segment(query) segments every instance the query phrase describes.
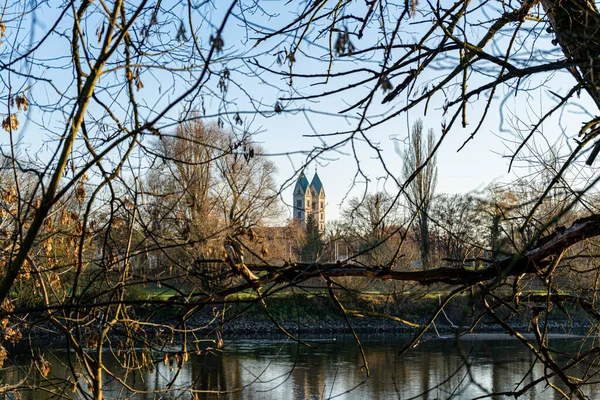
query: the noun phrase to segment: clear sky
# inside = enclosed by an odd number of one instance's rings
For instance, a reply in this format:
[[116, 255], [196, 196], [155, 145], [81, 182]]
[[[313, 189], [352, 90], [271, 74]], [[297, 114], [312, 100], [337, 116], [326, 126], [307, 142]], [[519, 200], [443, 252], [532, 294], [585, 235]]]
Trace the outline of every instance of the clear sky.
[[[521, 177], [537, 177], [540, 161], [528, 156], [533, 152], [544, 158], [553, 152], [558, 155], [564, 155], [575, 145], [574, 141], [583, 123], [593, 117], [585, 109], [595, 109], [584, 93], [542, 124], [537, 130], [529, 146], [524, 149], [508, 174], [509, 159], [521, 141], [542, 115], [556, 105], [559, 99], [554, 94], [563, 95], [576, 83], [570, 74], [561, 72], [536, 76], [520, 83], [518, 96], [514, 89], [514, 83], [499, 86], [485, 121], [477, 136], [459, 152], [457, 151], [474, 130], [490, 92], [485, 92], [469, 104], [467, 111], [468, 126], [462, 129], [458, 122], [444, 141], [438, 153], [438, 178], [437, 193], [475, 192], [494, 182], [509, 182]], [[316, 164], [327, 195], [327, 218], [337, 218], [343, 199], [348, 195], [361, 195], [366, 178], [356, 176], [359, 166], [369, 179], [368, 191], [397, 189], [383, 168], [382, 160], [391, 174], [399, 178], [411, 124], [421, 117], [426, 129], [432, 128], [439, 138], [442, 124], [449, 117], [443, 113], [443, 100], [434, 97], [425, 113], [423, 107], [419, 107], [367, 132], [368, 138], [381, 150], [380, 155], [363, 143], [356, 143], [356, 150], [347, 144], [310, 162], [307, 174], [310, 180]], [[280, 171], [279, 181], [283, 182], [307, 160], [303, 155], [286, 155], [291, 151], [308, 150], [334, 144], [340, 136], [310, 137], [316, 134], [328, 134], [356, 128], [357, 111], [340, 116], [335, 114], [362, 96], [372, 87], [372, 83], [358, 87], [350, 93], [303, 102], [289, 102], [289, 109], [306, 108], [312, 111], [283, 113], [264, 120], [256, 119], [253, 125], [263, 130], [255, 136], [256, 141], [263, 144], [269, 153], [284, 154], [275, 158]], [[561, 51], [550, 43], [552, 36], [545, 31], [545, 24], [533, 25], [536, 30], [535, 47], [529, 47], [528, 37], [520, 38], [522, 47], [515, 55], [515, 65], [524, 64], [539, 57], [540, 62], [562, 57]], [[316, 45], [307, 45], [304, 57], [299, 56], [293, 70], [302, 73], [309, 71], [326, 71], [328, 51]], [[313, 93], [352, 84], [359, 79], [355, 75], [320, 86], [310, 86], [318, 80], [296, 78], [294, 90], [300, 93]], [[383, 93], [377, 95], [369, 114], [376, 120], [407, 102], [402, 99], [391, 105], [380, 105]], [[373, 53], [371, 57], [355, 59], [349, 68], [346, 63], [338, 70], [368, 67], [377, 68], [381, 53]], [[377, 40], [377, 31], [373, 31], [353, 43], [357, 49], [370, 46]], [[403, 32], [409, 42], [429, 28], [416, 25]], [[434, 81], [447, 74], [450, 68], [435, 69], [425, 77]], [[497, 5], [490, 5], [490, 10], [484, 7], [472, 19], [488, 20], [488, 13]], [[505, 40], [501, 40], [489, 51], [502, 55]], [[480, 71], [481, 75], [470, 81], [471, 85], [484, 81], [488, 71]], [[271, 74], [272, 84], [285, 88], [284, 80]], [[260, 90], [267, 104], [274, 102], [274, 96], [269, 97], [267, 90]], [[273, 29], [286, 23], [274, 18], [268, 26]], [[284, 200], [291, 202], [291, 186], [283, 194]], [[402, 79], [397, 79], [391, 83], [397, 85]], [[320, 63], [313, 58], [319, 58], [324, 61]], [[479, 34], [473, 29], [474, 38]], [[449, 93], [450, 99], [457, 93]], [[287, 69], [285, 64], [278, 69]], [[359, 163], [355, 159], [355, 150]]]
[[[474, 129], [470, 125], [465, 129], [455, 129], [445, 140], [438, 153], [438, 176], [437, 193], [460, 193], [481, 191], [489, 184], [497, 182], [506, 183], [519, 177], [525, 177], [537, 169], [522, 162], [515, 162], [512, 173], [508, 172], [509, 160], [507, 156], [512, 155], [521, 139], [511, 128], [511, 116], [507, 115], [503, 121], [498, 111], [486, 121], [483, 129], [462, 150], [458, 150]], [[301, 167], [305, 157], [282, 155], [295, 149], [310, 149], [321, 144], [319, 139], [304, 135], [313, 135], [313, 129], [319, 132], [330, 132], [340, 125], [347, 129], [348, 124], [343, 120], [323, 121], [321, 126], [318, 119], [303, 113], [296, 116], [283, 115], [274, 117], [263, 124], [264, 133], [257, 135], [257, 141], [263, 142], [267, 152], [283, 154], [274, 158], [279, 169], [279, 180], [281, 184], [296, 169]], [[307, 169], [307, 175], [310, 181], [316, 165], [327, 194], [327, 218], [337, 218], [342, 201], [354, 184], [357, 164], [349, 146], [345, 146], [342, 150], [327, 154], [317, 160], [310, 163]], [[410, 124], [419, 118], [423, 119], [426, 130], [431, 127], [439, 138], [442, 118], [434, 113], [427, 115], [417, 112], [411, 112], [409, 119], [403, 118], [389, 126], [390, 131], [385, 130], [373, 131], [370, 135], [380, 146], [389, 170], [400, 177]], [[561, 128], [556, 117], [541, 126], [541, 130], [553, 148], [562, 146], [562, 155], [568, 148], [562, 135], [565, 131], [571, 138], [565, 141], [572, 143], [583, 121], [582, 115], [569, 113]], [[371, 180], [369, 190], [392, 190], [396, 187], [386, 176], [374, 154], [362, 147], [361, 165]], [[545, 101], [553, 104], [542, 88], [533, 104], [538, 106]], [[283, 194], [284, 199], [291, 203], [292, 191], [289, 187]], [[332, 102], [321, 108], [335, 113], [336, 103]], [[525, 102], [513, 102], [514, 109], [530, 106]], [[354, 189], [350, 195], [361, 195], [362, 184], [360, 190]], [[364, 183], [364, 178], [358, 177], [358, 183]], [[561, 79], [570, 79], [567, 75]], [[526, 148], [522, 154], [528, 154]]]

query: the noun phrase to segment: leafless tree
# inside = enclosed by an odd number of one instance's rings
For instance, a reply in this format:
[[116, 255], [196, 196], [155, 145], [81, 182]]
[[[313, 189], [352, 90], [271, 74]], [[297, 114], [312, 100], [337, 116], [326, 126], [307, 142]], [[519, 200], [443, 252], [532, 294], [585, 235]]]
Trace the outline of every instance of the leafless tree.
[[483, 263], [484, 252], [490, 244], [486, 240], [489, 236], [489, 231], [485, 225], [485, 216], [482, 212], [479, 199], [472, 196], [454, 194], [456, 195], [438, 195], [434, 200], [429, 214], [432, 220], [431, 229], [434, 247], [441, 259], [443, 264], [467, 265], [471, 263], [475, 265]]
[[398, 255], [400, 242], [391, 238], [399, 239], [406, 230], [400, 206], [393, 204], [393, 198], [384, 192], [378, 192], [361, 198], [355, 197], [349, 200], [347, 205], [342, 214], [343, 233], [342, 237], [345, 247], [350, 249], [352, 255], [356, 255], [356, 259], [368, 265], [386, 265], [395, 263], [394, 257]]
[[278, 204], [277, 197], [278, 193], [274, 180], [276, 169], [274, 163], [264, 157], [264, 152], [261, 146], [249, 142], [245, 139], [237, 140], [229, 135], [224, 135], [220, 140], [229, 142], [232, 149], [230, 153], [215, 162], [215, 176], [217, 180], [214, 186], [215, 200], [223, 219], [229, 228], [244, 227], [254, 227], [258, 225], [264, 225], [281, 219], [282, 211]]
[[[144, 184], [147, 192], [145, 210], [147, 228], [153, 238], [159, 238], [163, 242], [168, 241], [174, 245], [190, 242], [199, 244], [217, 238], [219, 230], [219, 209], [215, 201], [214, 194], [211, 190], [216, 181], [213, 163], [227, 151], [216, 146], [221, 134], [216, 126], [207, 126], [199, 119], [193, 119], [177, 126], [173, 135], [163, 134], [150, 151], [155, 154], [153, 165]], [[192, 251], [189, 257], [184, 257], [185, 263], [199, 257]], [[199, 248], [203, 246], [191, 246]]]

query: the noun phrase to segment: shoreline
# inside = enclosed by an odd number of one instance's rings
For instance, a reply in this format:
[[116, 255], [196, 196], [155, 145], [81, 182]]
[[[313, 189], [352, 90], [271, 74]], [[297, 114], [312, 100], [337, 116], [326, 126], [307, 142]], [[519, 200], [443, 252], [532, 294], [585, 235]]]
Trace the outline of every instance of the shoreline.
[[[262, 335], [285, 334], [270, 321], [251, 321], [241, 320], [234, 322], [230, 322], [225, 325], [223, 331], [223, 338], [240, 335], [258, 337]], [[358, 334], [374, 334], [378, 335], [391, 334], [417, 334], [421, 328], [410, 328], [393, 321], [377, 321], [373, 319], [351, 321], [352, 328]], [[348, 334], [352, 332], [345, 321], [337, 321], [333, 323], [313, 325], [285, 322], [279, 324], [290, 334]], [[440, 323], [431, 325], [427, 331], [428, 336], [450, 335], [455, 335], [459, 327], [461, 334], [482, 334], [502, 334], [511, 335], [507, 331], [499, 326], [479, 326], [467, 333], [469, 326], [458, 327]], [[587, 324], [573, 322], [568, 330], [561, 323], [549, 321], [549, 334], [554, 335], [583, 336], [591, 326]], [[534, 334], [530, 325], [516, 324], [509, 327], [522, 334]]]
[[[315, 294], [291, 294], [267, 299], [268, 315], [260, 304], [238, 303], [233, 302], [226, 307], [224, 319], [216, 318], [223, 310], [207, 309], [199, 311], [186, 320], [185, 327], [210, 340], [228, 340], [233, 337], [260, 338], [285, 334], [272, 320], [292, 336], [305, 335], [344, 335], [352, 333], [344, 316], [329, 297]], [[411, 335], [418, 334], [438, 308], [438, 298], [391, 298], [380, 295], [371, 295], [360, 298], [350, 298], [342, 299], [347, 310], [354, 310], [347, 316], [354, 331], [359, 335]], [[456, 298], [446, 306], [425, 333], [425, 337], [455, 336], [458, 330], [463, 334], [511, 334], [489, 316], [482, 316], [482, 310], [472, 303], [471, 298]], [[548, 333], [555, 335], [585, 335], [593, 325], [585, 311], [571, 309], [568, 313], [554, 309], [548, 313]], [[139, 319], [161, 326], [145, 328], [148, 334], [159, 334], [162, 329], [178, 328], [180, 321], [172, 309], [138, 307], [134, 309]], [[523, 307], [518, 314], [498, 311], [497, 316], [512, 329], [521, 334], [531, 334], [531, 307]], [[51, 325], [45, 323], [31, 328], [31, 337], [50, 340], [65, 337]], [[108, 336], [117, 338], [126, 335], [124, 326], [115, 325]], [[407, 321], [415, 327], [402, 323], [399, 319]], [[385, 318], [380, 316], [388, 314], [392, 318]], [[476, 326], [470, 329], [475, 320]], [[539, 329], [544, 329], [543, 323]]]

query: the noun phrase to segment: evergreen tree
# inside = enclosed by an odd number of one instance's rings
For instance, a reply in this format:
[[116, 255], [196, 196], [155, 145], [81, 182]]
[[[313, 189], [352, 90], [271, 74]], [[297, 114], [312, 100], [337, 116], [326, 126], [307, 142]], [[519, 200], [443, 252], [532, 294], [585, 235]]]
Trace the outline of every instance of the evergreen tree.
[[301, 251], [301, 260], [304, 262], [312, 262], [317, 260], [322, 255], [323, 249], [323, 241], [316, 222], [313, 215], [309, 214], [305, 227], [305, 239], [304, 244]]
[[413, 124], [408, 151], [405, 153], [403, 169], [403, 178], [407, 181], [411, 180], [406, 191], [411, 215], [416, 215], [415, 225], [415, 231], [420, 250], [423, 268], [430, 268], [429, 214], [437, 181], [437, 158], [434, 151], [435, 145], [435, 135], [431, 128], [425, 137], [423, 126], [423, 122], [420, 118]]

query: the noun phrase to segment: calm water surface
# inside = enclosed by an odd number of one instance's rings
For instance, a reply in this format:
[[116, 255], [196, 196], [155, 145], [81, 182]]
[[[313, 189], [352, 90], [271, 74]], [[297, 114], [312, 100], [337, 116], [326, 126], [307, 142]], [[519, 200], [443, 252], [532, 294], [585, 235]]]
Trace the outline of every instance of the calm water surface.
[[[172, 398], [191, 399], [192, 395], [185, 387], [208, 392], [198, 394], [200, 399], [332, 399], [471, 399], [493, 391], [498, 392], [522, 387], [542, 375], [543, 367], [517, 340], [495, 335], [479, 335], [461, 339], [462, 353], [468, 355], [469, 369], [465, 364], [465, 358], [458, 350], [454, 339], [436, 339], [425, 342], [399, 359], [398, 352], [409, 339], [403, 336], [366, 338], [363, 342], [371, 373], [370, 378], [366, 378], [359, 349], [350, 337], [333, 340], [320, 338], [311, 349], [283, 339], [260, 340], [244, 339], [226, 342], [226, 350], [200, 356], [192, 356], [180, 372], [160, 363], [153, 372], [130, 373], [126, 381], [138, 389], [150, 392], [157, 389], [164, 389], [168, 382], [173, 381], [173, 391], [166, 395], [127, 393], [118, 383], [108, 378], [104, 384], [106, 398], [126, 398], [137, 399]], [[50, 377], [61, 378], [68, 376], [66, 364], [68, 352], [54, 348], [44, 355], [51, 363]], [[16, 359], [24, 368], [14, 368], [3, 374], [2, 383], [14, 382], [25, 375], [24, 369], [28, 366], [27, 357], [21, 356]], [[522, 398], [531, 399], [559, 399], [558, 395], [544, 385], [539, 385]], [[47, 393], [22, 391], [23, 399], [45, 399], [50, 397]], [[558, 347], [577, 346], [578, 339], [554, 341]], [[600, 390], [591, 387], [587, 393], [592, 398], [600, 398]], [[109, 368], [119, 371], [119, 367], [111, 357], [106, 357]]]

